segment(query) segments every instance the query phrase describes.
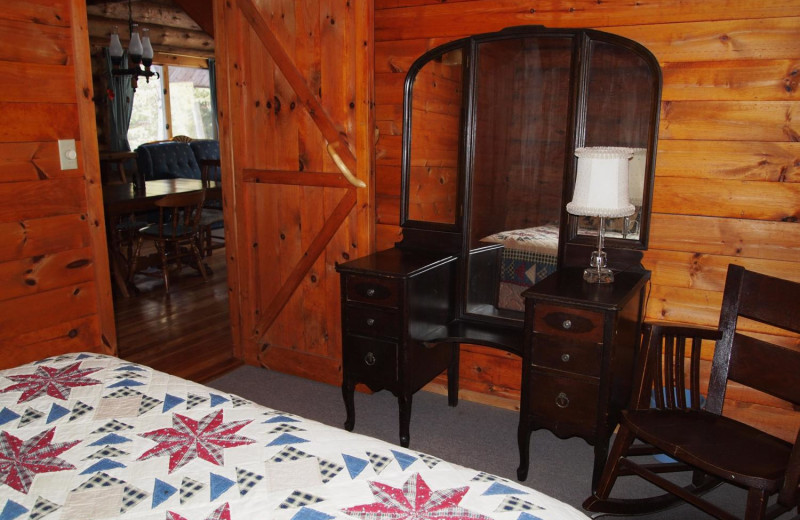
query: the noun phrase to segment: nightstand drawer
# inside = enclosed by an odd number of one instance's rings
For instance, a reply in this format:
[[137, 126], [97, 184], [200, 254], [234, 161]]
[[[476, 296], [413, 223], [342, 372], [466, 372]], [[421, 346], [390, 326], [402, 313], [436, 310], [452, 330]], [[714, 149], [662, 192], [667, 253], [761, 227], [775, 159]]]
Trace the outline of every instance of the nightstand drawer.
[[603, 313], [548, 304], [539, 304], [535, 306], [534, 321], [534, 331], [536, 332], [579, 340], [599, 343], [603, 342]]
[[398, 369], [397, 356], [398, 348], [397, 343], [351, 335], [344, 336], [343, 361], [346, 372], [358, 376], [363, 382], [386, 384], [396, 382], [398, 378]]
[[397, 311], [376, 307], [363, 307], [347, 306], [345, 309], [345, 326], [346, 332], [376, 337], [382, 336], [385, 337], [398, 338], [400, 334], [401, 326], [399, 315]]
[[532, 353], [532, 363], [539, 366], [599, 378], [601, 374], [602, 352], [602, 344], [583, 342], [578, 342], [534, 332], [534, 339], [536, 346]]
[[599, 385], [590, 381], [558, 376], [534, 370], [530, 391], [531, 398], [530, 409], [525, 411], [544, 421], [546, 427], [560, 436], [567, 435], [591, 436], [595, 433], [598, 405]]
[[355, 275], [351, 275], [346, 278], [346, 296], [349, 301], [353, 301], [391, 307], [397, 307], [400, 297], [400, 282], [396, 280], [391, 280]]

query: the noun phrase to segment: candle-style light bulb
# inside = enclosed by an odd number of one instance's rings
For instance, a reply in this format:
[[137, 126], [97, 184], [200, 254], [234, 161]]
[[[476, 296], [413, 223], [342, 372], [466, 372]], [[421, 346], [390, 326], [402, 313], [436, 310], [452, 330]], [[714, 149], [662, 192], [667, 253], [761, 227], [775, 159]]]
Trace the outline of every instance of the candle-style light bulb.
[[143, 53], [143, 48], [137, 28], [137, 24], [133, 24], [132, 27], [130, 43], [128, 48], [128, 52], [131, 60], [134, 64], [138, 66], [142, 59]]
[[151, 66], [154, 54], [150, 39], [149, 32], [150, 32], [149, 28], [143, 28], [142, 31], [142, 48], [143, 46], [142, 61], [147, 69]]
[[118, 27], [113, 25], [111, 36], [110, 34], [109, 52], [112, 62], [114, 66], [119, 66], [121, 63], [124, 51], [119, 38]]

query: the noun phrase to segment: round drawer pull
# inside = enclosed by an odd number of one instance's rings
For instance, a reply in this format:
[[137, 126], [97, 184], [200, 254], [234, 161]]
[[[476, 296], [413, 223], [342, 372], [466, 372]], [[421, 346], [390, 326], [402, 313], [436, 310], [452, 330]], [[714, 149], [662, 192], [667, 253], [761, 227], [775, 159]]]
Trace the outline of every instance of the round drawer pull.
[[560, 408], [567, 408], [569, 405], [569, 399], [565, 393], [561, 392], [562, 393], [559, 393], [555, 400], [556, 405]]
[[373, 318], [367, 318], [366, 323], [366, 325], [370, 327], [374, 326], [375, 322], [375, 319]]
[[570, 358], [570, 355], [567, 353], [565, 353], [561, 355], [561, 358], [562, 362], [569, 362]]
[[364, 361], [366, 365], [371, 366], [375, 365], [376, 361], [376, 359], [373, 353], [372, 352], [368, 352], [364, 358]]
[[567, 319], [563, 321], [562, 326], [563, 328], [567, 330], [571, 328], [572, 327], [572, 323], [571, 320]]
[[366, 290], [366, 294], [368, 297], [372, 297], [374, 296], [376, 291], [375, 290], [374, 288], [370, 288]]

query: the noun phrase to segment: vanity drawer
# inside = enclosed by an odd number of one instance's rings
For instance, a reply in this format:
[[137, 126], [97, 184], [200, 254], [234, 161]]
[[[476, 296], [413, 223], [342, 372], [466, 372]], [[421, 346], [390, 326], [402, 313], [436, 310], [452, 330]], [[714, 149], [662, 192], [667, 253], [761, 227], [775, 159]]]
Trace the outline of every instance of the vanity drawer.
[[347, 306], [345, 309], [345, 326], [346, 332], [376, 337], [381, 336], [395, 338], [399, 338], [401, 326], [399, 312], [397, 311], [378, 307], [365, 307]]
[[599, 312], [547, 304], [539, 304], [535, 307], [534, 318], [534, 331], [539, 333], [569, 338], [577, 340], [599, 343], [603, 342], [603, 313]]
[[602, 344], [574, 341], [544, 334], [534, 333], [534, 347], [532, 351], [532, 363], [539, 366], [599, 378], [601, 374], [602, 352]]
[[595, 434], [599, 391], [599, 383], [581, 379], [559, 376], [534, 370], [530, 391], [530, 409], [526, 411], [531, 413], [549, 429], [560, 436], [591, 436]]
[[355, 275], [349, 275], [346, 280], [346, 300], [390, 307], [397, 307], [400, 299], [400, 290], [401, 286], [399, 281], [379, 278]]
[[347, 373], [355, 375], [360, 381], [384, 384], [392, 383], [398, 381], [398, 365], [397, 361], [398, 347], [397, 343], [347, 334], [344, 338], [343, 359], [344, 369]]

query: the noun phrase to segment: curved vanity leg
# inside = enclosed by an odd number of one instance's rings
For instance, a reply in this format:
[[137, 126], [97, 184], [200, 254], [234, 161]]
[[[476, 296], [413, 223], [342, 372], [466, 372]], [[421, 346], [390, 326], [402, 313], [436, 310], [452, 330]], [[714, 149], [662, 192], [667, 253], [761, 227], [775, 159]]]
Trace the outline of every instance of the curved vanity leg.
[[398, 397], [399, 411], [400, 433], [400, 445], [406, 448], [409, 446], [410, 440], [410, 422], [412, 399], [412, 395], [402, 395]]
[[448, 402], [449, 406], [455, 407], [458, 403], [459, 373], [460, 343], [453, 343], [452, 345], [451, 360], [447, 370], [448, 386]]
[[529, 467], [529, 454], [531, 430], [528, 424], [521, 420], [518, 429], [518, 441], [520, 457], [520, 464], [517, 470], [517, 477], [519, 481], [524, 481], [527, 479]]
[[343, 427], [348, 431], [353, 431], [355, 419], [354, 396], [355, 383], [351, 380], [345, 377], [342, 384], [342, 393], [346, 410], [346, 420]]

